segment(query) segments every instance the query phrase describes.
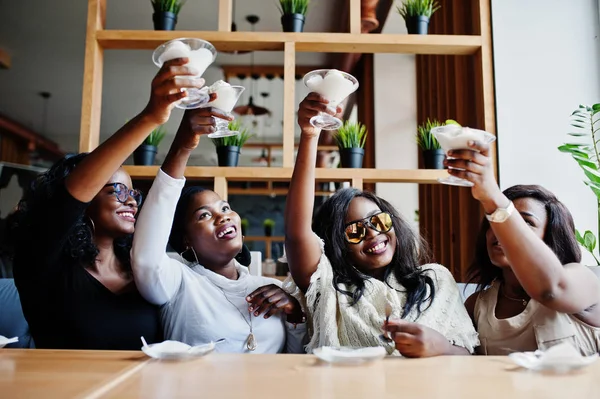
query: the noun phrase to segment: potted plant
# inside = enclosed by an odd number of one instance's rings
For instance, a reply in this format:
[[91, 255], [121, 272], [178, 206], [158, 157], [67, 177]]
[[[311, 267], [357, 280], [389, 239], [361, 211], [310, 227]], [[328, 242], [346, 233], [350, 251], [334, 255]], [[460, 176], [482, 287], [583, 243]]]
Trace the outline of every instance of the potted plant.
[[[571, 125], [575, 130], [567, 134], [575, 138], [575, 142], [566, 143], [558, 148], [560, 152], [569, 153], [582, 169], [587, 179], [583, 181], [595, 194], [598, 208], [597, 233], [600, 234], [600, 159], [597, 157], [600, 152], [600, 129], [597, 128], [600, 123], [600, 103], [589, 106], [580, 105], [571, 115], [572, 120]], [[579, 244], [587, 250], [593, 257], [597, 265], [600, 265], [600, 256], [596, 254], [597, 242], [597, 236], [591, 230], [586, 230], [583, 234], [578, 230], [576, 230], [576, 238]]]
[[154, 11], [153, 17], [154, 27], [155, 30], [165, 30], [170, 31], [175, 29], [178, 14], [186, 0], [151, 0]]
[[368, 132], [363, 124], [346, 121], [333, 136], [339, 149], [341, 165], [344, 168], [361, 168], [362, 166], [364, 154], [364, 146]]
[[421, 34], [426, 35], [428, 32], [429, 21], [433, 13], [440, 8], [439, 3], [435, 0], [404, 0], [403, 4], [397, 7], [397, 10], [404, 19], [409, 34]]
[[271, 237], [275, 226], [275, 221], [271, 219], [265, 219], [263, 223], [264, 231], [265, 236], [270, 237]]
[[416, 138], [418, 146], [421, 148], [423, 156], [424, 166], [425, 169], [444, 169], [443, 163], [445, 158], [445, 154], [436, 138], [430, 131], [435, 127], [442, 126], [443, 124], [436, 120], [430, 120], [429, 117], [424, 124], [418, 126]]
[[279, 0], [282, 27], [284, 32], [303, 32], [304, 22], [305, 24], [305, 18], [310, 0]]
[[241, 218], [241, 223], [242, 235], [245, 236], [247, 235], [247, 233], [249, 226], [249, 221], [247, 218], [243, 218], [242, 220]]
[[154, 129], [141, 145], [134, 151], [134, 165], [154, 165], [158, 146], [167, 134], [167, 130], [162, 125], [155, 129]]
[[241, 149], [248, 139], [252, 137], [248, 130], [241, 125], [238, 121], [231, 121], [228, 126], [229, 130], [234, 131], [239, 131], [239, 135], [211, 139], [216, 148], [218, 162], [218, 166], [223, 166], [234, 167], [238, 165], [239, 157]]

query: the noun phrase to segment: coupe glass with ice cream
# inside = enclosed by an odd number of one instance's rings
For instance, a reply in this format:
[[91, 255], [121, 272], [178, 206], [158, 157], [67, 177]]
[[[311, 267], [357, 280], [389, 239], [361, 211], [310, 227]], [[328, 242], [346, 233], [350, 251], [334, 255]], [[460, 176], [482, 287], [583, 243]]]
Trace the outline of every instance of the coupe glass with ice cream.
[[[186, 65], [197, 70], [198, 74], [192, 77], [185, 76], [188, 78], [197, 79], [201, 78], [206, 69], [213, 63], [216, 58], [217, 52], [214, 46], [210, 43], [201, 39], [189, 38], [179, 38], [167, 42], [158, 47], [154, 52], [152, 58], [154, 63], [160, 68], [166, 62], [178, 58], [186, 57], [190, 60]], [[187, 94], [176, 106], [183, 109], [194, 109], [205, 103], [209, 100], [207, 93], [195, 88], [186, 89]]]
[[[210, 94], [216, 94], [216, 98], [214, 100], [199, 106], [202, 107], [214, 107], [230, 115], [240, 96], [245, 89], [243, 86], [233, 86], [223, 80], [219, 80], [211, 85], [212, 86], [202, 88], [202, 92], [210, 96]], [[229, 122], [220, 118], [216, 118], [216, 131], [208, 135], [209, 138], [215, 138], [239, 135], [239, 131], [232, 131], [228, 129]]]
[[[329, 101], [328, 105], [333, 111], [347, 97], [357, 89], [359, 85], [357, 79], [348, 73], [333, 69], [313, 70], [306, 74], [303, 79], [304, 84], [313, 92], [317, 93]], [[336, 130], [342, 126], [342, 121], [338, 118], [322, 112], [310, 119], [310, 123], [315, 127], [327, 130]]]
[[[468, 145], [468, 141], [476, 141], [484, 143], [492, 143], [497, 137], [485, 131], [474, 129], [453, 124], [432, 128], [431, 132], [435, 137], [446, 154], [451, 150], [467, 149], [471, 149]], [[457, 186], [472, 187], [473, 183], [467, 180], [453, 176], [447, 176], [449, 177], [437, 179], [440, 183]]]

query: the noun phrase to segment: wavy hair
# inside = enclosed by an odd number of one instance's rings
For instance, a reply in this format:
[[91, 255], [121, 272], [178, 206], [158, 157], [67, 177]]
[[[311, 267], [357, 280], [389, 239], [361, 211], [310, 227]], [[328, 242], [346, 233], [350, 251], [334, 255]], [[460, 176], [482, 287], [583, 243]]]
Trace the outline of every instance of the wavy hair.
[[[580, 263], [582, 255], [581, 249], [576, 240], [574, 223], [571, 213], [563, 203], [559, 201], [555, 195], [546, 189], [538, 185], [516, 185], [506, 189], [503, 193], [509, 200], [514, 201], [521, 198], [530, 198], [536, 200], [544, 206], [547, 216], [547, 224], [545, 229], [543, 241], [555, 254], [563, 265], [570, 263]], [[489, 221], [484, 218], [476, 240], [474, 258], [468, 270], [468, 282], [477, 283], [477, 292], [492, 284], [495, 279], [502, 279], [502, 270], [492, 264], [488, 252], [486, 234], [490, 227]]]
[[[39, 175], [25, 192], [17, 207], [10, 221], [10, 230], [15, 239], [14, 251], [25, 250], [30, 250], [34, 245], [28, 237], [35, 219], [43, 216], [38, 213], [48, 211], [44, 205], [55, 196], [57, 191], [71, 171], [86, 157], [87, 153], [62, 158], [58, 161], [46, 172]], [[74, 225], [63, 249], [63, 256], [84, 267], [93, 265], [99, 252], [94, 242], [92, 228], [83, 214]], [[127, 235], [114, 240], [113, 246], [115, 254], [126, 270], [131, 271], [130, 253], [133, 235]]]
[[[394, 275], [397, 280], [406, 290], [407, 298], [403, 311], [404, 316], [408, 315], [415, 306], [418, 313], [427, 308], [434, 299], [435, 289], [433, 280], [419, 266], [429, 260], [429, 253], [427, 245], [391, 204], [372, 193], [351, 188], [338, 190], [332, 197], [325, 201], [317, 211], [313, 219], [313, 231], [325, 241], [325, 254], [331, 262], [334, 276], [334, 286], [337, 291], [350, 297], [352, 304], [356, 304], [364, 294], [365, 288], [365, 281], [372, 277], [361, 272], [356, 266], [351, 263], [349, 256], [349, 245], [345, 238], [345, 218], [351, 201], [357, 197], [365, 198], [376, 204], [381, 211], [388, 212], [392, 217], [392, 222], [396, 237], [396, 248], [391, 263], [385, 268], [384, 281], [391, 287], [387, 281], [390, 275]], [[341, 284], [352, 286], [354, 290], [344, 290], [340, 288]], [[425, 301], [429, 301], [429, 305], [423, 309]]]

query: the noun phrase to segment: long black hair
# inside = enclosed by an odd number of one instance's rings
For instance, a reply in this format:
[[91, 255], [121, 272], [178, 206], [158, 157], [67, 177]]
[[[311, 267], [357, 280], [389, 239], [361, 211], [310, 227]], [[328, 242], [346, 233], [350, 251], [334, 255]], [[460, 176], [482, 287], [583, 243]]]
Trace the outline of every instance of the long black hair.
[[[87, 153], [62, 158], [58, 161], [46, 172], [38, 176], [26, 191], [11, 219], [9, 228], [14, 237], [14, 251], [27, 251], [35, 247], [35, 243], [30, 241], [29, 236], [32, 226], [32, 221], [44, 216], [39, 213], [48, 211], [44, 205], [55, 196], [58, 189], [64, 185], [64, 180], [77, 165], [86, 157]], [[82, 215], [73, 227], [63, 249], [63, 255], [68, 259], [72, 259], [76, 264], [86, 267], [94, 264], [99, 251], [93, 240], [93, 229], [86, 216]], [[114, 240], [113, 245], [115, 254], [125, 270], [131, 270], [130, 253], [133, 235], [129, 234]]]
[[[369, 192], [349, 188], [337, 191], [333, 196], [323, 203], [316, 213], [313, 220], [313, 231], [325, 241], [325, 254], [331, 262], [334, 276], [334, 286], [337, 291], [350, 297], [352, 305], [357, 303], [365, 291], [365, 281], [371, 277], [363, 273], [351, 263], [349, 256], [349, 245], [345, 238], [345, 219], [351, 201], [357, 197], [363, 197], [375, 203], [381, 211], [388, 212], [392, 217], [392, 222], [396, 237], [396, 248], [391, 263], [385, 268], [384, 281], [393, 273], [398, 282], [406, 289], [407, 298], [403, 311], [405, 317], [415, 306], [420, 314], [422, 310], [422, 304], [429, 300], [429, 304], [433, 301], [435, 293], [433, 281], [419, 265], [429, 259], [428, 247], [422, 239], [404, 219], [390, 203]], [[340, 289], [340, 283], [354, 287], [352, 291]]]
[[[184, 188], [178, 201], [175, 212], [169, 239], [169, 246], [178, 253], [185, 259], [190, 262], [195, 262], [196, 259], [193, 253], [189, 251], [184, 239], [185, 235], [185, 227], [187, 220], [187, 214], [191, 201], [195, 195], [207, 190], [200, 186], [191, 186]], [[245, 266], [249, 266], [251, 262], [251, 255], [250, 251], [244, 243], [242, 249], [242, 250], [235, 258], [239, 263]]]
[[[562, 264], [577, 263], [581, 261], [581, 249], [576, 240], [574, 222], [571, 214], [564, 204], [559, 201], [553, 193], [538, 185], [516, 185], [506, 189], [503, 193], [509, 200], [514, 201], [521, 198], [530, 198], [539, 202], [544, 206], [547, 216], [547, 223], [544, 234], [543, 241], [551, 248]], [[496, 279], [502, 279], [502, 270], [492, 264], [488, 252], [486, 234], [490, 227], [489, 221], [484, 218], [476, 241], [475, 253], [473, 261], [469, 268], [468, 277], [469, 282], [477, 283], [477, 292], [490, 285]]]

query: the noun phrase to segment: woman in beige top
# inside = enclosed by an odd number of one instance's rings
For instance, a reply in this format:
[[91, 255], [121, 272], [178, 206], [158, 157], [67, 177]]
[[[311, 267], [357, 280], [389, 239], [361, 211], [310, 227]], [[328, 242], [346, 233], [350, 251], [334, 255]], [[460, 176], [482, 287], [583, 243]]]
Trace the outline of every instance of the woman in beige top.
[[478, 290], [466, 300], [466, 306], [480, 337], [479, 354], [504, 355], [514, 351], [543, 350], [562, 342], [570, 342], [584, 354], [598, 353], [600, 345], [600, 282], [591, 270], [580, 264], [581, 252], [574, 234], [575, 229], [572, 217], [567, 209], [553, 194], [539, 186], [514, 186], [501, 193], [494, 178], [492, 162], [488, 155], [489, 145], [471, 141], [469, 150], [453, 150], [446, 164], [450, 167], [449, 174], [474, 182], [471, 193], [482, 205], [486, 214], [477, 243], [475, 259], [470, 271], [470, 280], [478, 282]]

